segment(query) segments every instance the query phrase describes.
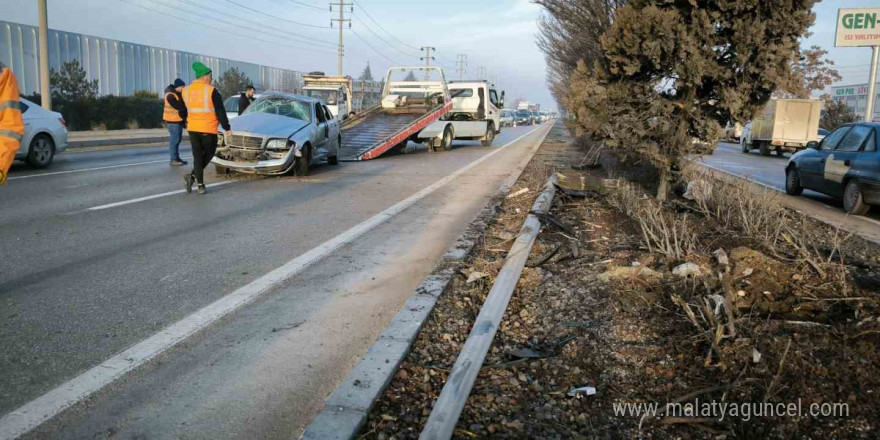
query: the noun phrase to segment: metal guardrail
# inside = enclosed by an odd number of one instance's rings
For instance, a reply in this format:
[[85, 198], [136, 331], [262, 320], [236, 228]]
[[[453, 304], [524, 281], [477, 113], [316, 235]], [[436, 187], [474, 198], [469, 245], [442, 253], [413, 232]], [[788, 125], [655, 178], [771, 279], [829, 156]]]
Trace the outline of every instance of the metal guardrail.
[[[424, 440], [433, 440], [450, 439], [499, 326], [541, 227], [540, 221], [536, 215], [529, 213], [484, 303], [469, 335], [432, 410], [428, 420], [420, 436]], [[544, 190], [535, 201], [531, 212], [546, 214], [552, 205], [556, 190], [557, 179], [555, 175], [549, 178]]]

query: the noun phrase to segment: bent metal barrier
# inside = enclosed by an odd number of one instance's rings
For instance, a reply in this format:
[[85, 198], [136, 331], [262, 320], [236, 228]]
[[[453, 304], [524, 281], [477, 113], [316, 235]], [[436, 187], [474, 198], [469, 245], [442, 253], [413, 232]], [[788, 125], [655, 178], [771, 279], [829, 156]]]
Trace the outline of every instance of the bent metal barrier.
[[[419, 439], [430, 440], [450, 439], [458, 420], [496, 333], [541, 227], [540, 221], [536, 215], [529, 213], [484, 303], [469, 335], [432, 410]], [[532, 208], [531, 213], [546, 214], [552, 205], [556, 190], [557, 179], [555, 175], [549, 178], [544, 190], [536, 200]]]

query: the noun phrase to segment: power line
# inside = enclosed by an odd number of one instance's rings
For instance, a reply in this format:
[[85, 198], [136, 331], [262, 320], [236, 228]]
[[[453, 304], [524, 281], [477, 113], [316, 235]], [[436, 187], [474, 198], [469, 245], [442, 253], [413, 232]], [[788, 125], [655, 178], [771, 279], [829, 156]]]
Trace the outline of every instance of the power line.
[[224, 33], [241, 37], [274, 45], [287, 47], [295, 49], [319, 53], [330, 53], [326, 51], [305, 48], [296, 46], [292, 46], [280, 43], [262, 39], [225, 30], [200, 22], [192, 20], [162, 11], [157, 10], [140, 4], [125, 0], [118, 0], [118, 1], [166, 16], [172, 17], [182, 21], [212, 29]]
[[289, 2], [309, 8], [317, 10], [324, 12], [325, 11], [323, 8], [315, 6], [310, 4], [295, 0], [288, 0]]
[[256, 13], [262, 15], [275, 19], [289, 23], [307, 27], [322, 29], [328, 29], [326, 27], [311, 24], [298, 22], [285, 19], [263, 12], [241, 4], [232, 0], [226, 0], [227, 2], [235, 5], [239, 7]]
[[394, 65], [402, 65], [392, 59], [381, 52], [371, 45], [353, 29], [348, 29], [366, 45], [371, 49]]
[[[184, 11], [197, 16], [214, 20], [228, 25], [237, 26], [260, 32], [268, 32], [264, 29], [247, 27], [243, 26], [239, 23], [235, 23], [216, 18], [203, 15], [197, 12], [190, 11], [155, 0], [149, 0], [155, 3], [162, 5], [171, 9]], [[242, 18], [231, 13], [216, 9], [214, 9], [191, 0], [180, 0], [181, 2], [232, 18], [259, 26], [265, 26], [265, 24]], [[304, 35], [283, 31], [271, 32], [280, 38], [294, 38], [299, 40], [303, 43], [319, 43], [333, 45], [333, 43], [315, 39]]]
[[369, 13], [357, 0], [352, 0], [365, 14], [368, 18], [372, 21], [383, 31], [397, 41], [403, 45], [411, 49], [416, 50], [421, 50], [417, 47], [415, 47], [404, 42], [389, 32], [376, 21]]
[[382, 37], [371, 28], [362, 20], [358, 19], [357, 22], [362, 25], [374, 35], [389, 47], [402, 54], [408, 57], [413, 58], [419, 58], [419, 56], [410, 54], [399, 49], [394, 45], [390, 43]]

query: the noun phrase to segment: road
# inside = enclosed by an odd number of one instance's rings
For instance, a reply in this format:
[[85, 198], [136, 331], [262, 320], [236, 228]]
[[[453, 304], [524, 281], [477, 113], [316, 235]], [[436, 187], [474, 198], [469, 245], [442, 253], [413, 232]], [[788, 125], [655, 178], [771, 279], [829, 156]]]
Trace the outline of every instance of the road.
[[[62, 154], [48, 170], [33, 170], [17, 164], [0, 193], [0, 305], [0, 372], [0, 439], [10, 426], [26, 426], [39, 410], [55, 416], [51, 403], [65, 402], [96, 381], [113, 356], [145, 340], [173, 346], [168, 329], [207, 317], [205, 309], [249, 289], [261, 288], [269, 275], [303, 261], [316, 262], [284, 282], [271, 285], [267, 293], [200, 329], [181, 343], [142, 364], [132, 357], [133, 369], [31, 432], [28, 437], [207, 438], [290, 438], [300, 431], [422, 280], [499, 186], [549, 131], [550, 126], [507, 128], [489, 149], [476, 142], [461, 142], [450, 152], [397, 155], [367, 162], [317, 166], [307, 178], [220, 177], [208, 172], [209, 193], [203, 196], [181, 192], [185, 168], [169, 168], [163, 147]], [[365, 233], [363, 222], [373, 222]]]
[[[721, 142], [711, 156], [705, 156], [696, 160], [711, 166], [749, 179], [783, 192], [785, 188], [785, 167], [790, 155], [780, 157], [775, 155], [763, 156], [754, 151], [748, 154], [743, 154], [738, 144]], [[792, 207], [802, 210], [829, 223], [840, 226], [876, 242], [880, 243], [880, 209], [875, 208], [865, 217], [848, 216], [842, 209], [842, 203], [837, 199], [806, 189], [801, 197], [783, 196]]]

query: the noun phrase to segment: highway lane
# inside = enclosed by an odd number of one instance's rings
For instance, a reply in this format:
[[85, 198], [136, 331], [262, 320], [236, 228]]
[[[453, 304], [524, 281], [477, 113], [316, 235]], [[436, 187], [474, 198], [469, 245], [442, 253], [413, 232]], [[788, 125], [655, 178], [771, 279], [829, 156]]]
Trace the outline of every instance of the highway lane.
[[[22, 208], [0, 212], [0, 248], [5, 258], [0, 263], [0, 299], [3, 305], [4, 324], [0, 329], [0, 370], [8, 373], [0, 377], [0, 415], [11, 411], [70, 378], [269, 271], [531, 130], [531, 127], [504, 130], [492, 149], [464, 142], [451, 152], [405, 154], [370, 162], [317, 167], [310, 178], [218, 178], [227, 185], [215, 188], [206, 196], [178, 194], [100, 211], [85, 211], [90, 207], [179, 190], [185, 170], [160, 162], [14, 180], [0, 194], [0, 204]], [[417, 243], [426, 253], [401, 266], [406, 270], [404, 287], [418, 282], [417, 275], [426, 272], [480, 206], [540, 133], [536, 131], [492, 160], [456, 180], [457, 185], [478, 185], [478, 189], [439, 192], [430, 208], [406, 210], [414, 218], [396, 227], [409, 231], [409, 241], [401, 239], [392, 227], [365, 255], [408, 255]], [[59, 156], [59, 167], [40, 172], [78, 170], [163, 159], [164, 149], [137, 149], [137, 157], [129, 157], [124, 151], [89, 153], [91, 160]], [[319, 288], [283, 297], [297, 309], [316, 311], [327, 305]], [[378, 295], [383, 310], [378, 317], [390, 319], [408, 292], [403, 287], [387, 298]], [[373, 263], [365, 263], [360, 253], [339, 262], [348, 274], [372, 273]], [[347, 341], [339, 353], [349, 364], [355, 360]], [[356, 348], [363, 348], [372, 333], [357, 333]], [[374, 333], [381, 329], [373, 318], [359, 321]], [[342, 290], [356, 282], [336, 274]], [[434, 228], [422, 229], [436, 220], [448, 222]], [[312, 306], [304, 306], [295, 298], [311, 298]], [[326, 289], [327, 279], [319, 278], [316, 285]], [[301, 424], [306, 410], [290, 423]], [[16, 169], [13, 177], [34, 172]], [[423, 243], [424, 234], [440, 235]], [[443, 216], [446, 207], [457, 215]]]

